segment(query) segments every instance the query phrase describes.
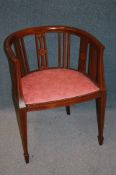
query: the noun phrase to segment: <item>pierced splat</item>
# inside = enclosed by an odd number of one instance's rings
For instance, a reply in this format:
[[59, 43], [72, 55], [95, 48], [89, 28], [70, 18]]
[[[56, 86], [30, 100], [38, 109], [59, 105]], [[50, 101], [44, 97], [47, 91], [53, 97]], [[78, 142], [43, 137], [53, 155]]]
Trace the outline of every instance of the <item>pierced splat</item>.
[[37, 57], [38, 63], [38, 67], [41, 71], [41, 69], [46, 69], [48, 66], [48, 54], [46, 40], [45, 33], [41, 33], [43, 34], [36, 34], [35, 37], [36, 47]]
[[47, 50], [43, 49], [45, 48], [40, 48], [42, 49], [39, 49], [39, 55], [41, 56], [45, 56], [47, 54]]

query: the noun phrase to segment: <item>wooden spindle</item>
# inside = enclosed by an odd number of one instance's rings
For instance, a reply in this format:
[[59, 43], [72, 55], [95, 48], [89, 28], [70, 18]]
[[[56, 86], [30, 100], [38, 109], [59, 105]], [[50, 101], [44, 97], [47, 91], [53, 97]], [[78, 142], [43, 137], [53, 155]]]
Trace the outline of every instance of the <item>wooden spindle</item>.
[[16, 39], [15, 43], [15, 47], [16, 55], [18, 58], [20, 62], [21, 70], [21, 75], [24, 76], [27, 72], [27, 68], [25, 64], [25, 60], [23, 59], [25, 59], [23, 53], [23, 49], [22, 48], [20, 39]]
[[58, 33], [58, 66], [61, 67], [61, 33]]
[[89, 56], [88, 70], [88, 73], [90, 76], [92, 80], [96, 81], [97, 77], [96, 78], [97, 74], [97, 65], [98, 67], [97, 62], [97, 51], [95, 47], [91, 44], [90, 43]]
[[68, 37], [67, 50], [67, 68], [71, 67], [70, 66], [70, 42], [71, 38], [70, 33], [68, 33]]
[[47, 48], [46, 37], [44, 33], [43, 39], [44, 45], [44, 49], [46, 53], [45, 54], [46, 67], [48, 67], [48, 53]]
[[100, 49], [99, 47], [98, 54], [98, 58], [97, 56], [98, 60], [98, 67], [97, 72], [98, 70], [97, 75], [98, 73], [97, 78], [99, 87], [103, 90], [107, 88], [106, 87], [104, 77], [104, 65], [103, 61], [104, 49], [102, 46]]
[[38, 39], [38, 35], [35, 35], [36, 50], [37, 56], [38, 67], [40, 70], [40, 56], [39, 52]]
[[[44, 48], [43, 43], [43, 36], [41, 34], [39, 37], [40, 46], [40, 50]], [[43, 68], [45, 64], [44, 58], [44, 54], [41, 54], [41, 67]]]
[[88, 44], [88, 40], [82, 37], [80, 41], [80, 45], [79, 56], [79, 61], [78, 70], [84, 73], [86, 72], [86, 68], [87, 54]]
[[63, 33], [63, 67], [66, 67], [66, 33]]
[[21, 38], [21, 43], [24, 57], [25, 65], [26, 65], [27, 73], [30, 72], [30, 68], [28, 62], [27, 54], [25, 46], [24, 40], [25, 39]]

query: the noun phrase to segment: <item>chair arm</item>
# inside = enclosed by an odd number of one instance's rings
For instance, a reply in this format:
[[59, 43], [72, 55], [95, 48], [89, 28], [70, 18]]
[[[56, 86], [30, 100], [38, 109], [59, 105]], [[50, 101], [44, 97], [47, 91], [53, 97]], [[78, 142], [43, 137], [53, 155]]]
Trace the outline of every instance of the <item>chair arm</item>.
[[16, 104], [17, 102], [16, 106], [17, 104], [19, 108], [25, 108], [26, 106], [26, 104], [25, 104], [23, 95], [22, 90], [21, 79], [21, 75], [20, 64], [18, 59], [14, 54], [12, 50], [9, 45], [9, 41], [10, 40], [6, 39], [4, 44], [4, 48], [9, 59], [8, 60], [10, 68], [11, 77], [12, 81], [12, 88], [13, 96], [15, 100]]
[[92, 35], [85, 32], [84, 31], [85, 36], [83, 36], [80, 38], [80, 42], [79, 57], [78, 70], [83, 73], [88, 75], [89, 77], [90, 78], [99, 86], [100, 90], [105, 90], [104, 72], [103, 57], [104, 48], [103, 44], [99, 41], [93, 36]]
[[102, 47], [100, 47], [98, 53], [98, 74], [97, 72], [98, 76], [97, 74], [98, 80], [98, 84], [100, 88], [102, 91], [106, 90], [105, 80], [104, 73], [104, 58], [103, 60], [104, 56], [103, 58], [104, 52], [104, 48]]
[[88, 69], [88, 76], [95, 82], [96, 82], [100, 89], [100, 90], [104, 91], [106, 89], [104, 75], [104, 62], [103, 64], [104, 60], [103, 62], [104, 49], [103, 45], [99, 46], [101, 45], [97, 46], [92, 43], [90, 43], [89, 54]]
[[16, 82], [16, 87], [17, 97], [19, 108], [25, 108], [26, 106], [24, 100], [22, 89], [21, 79], [21, 75], [20, 66], [19, 60], [16, 60], [15, 65], [16, 66], [14, 66], [16, 71], [16, 75], [14, 77], [16, 78], [14, 79]]

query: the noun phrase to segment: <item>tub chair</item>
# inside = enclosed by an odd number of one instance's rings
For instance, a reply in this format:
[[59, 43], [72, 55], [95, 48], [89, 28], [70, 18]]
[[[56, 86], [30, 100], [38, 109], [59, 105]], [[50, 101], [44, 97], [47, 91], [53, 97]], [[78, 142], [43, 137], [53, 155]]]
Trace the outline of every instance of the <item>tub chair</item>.
[[16, 32], [10, 35], [6, 38], [4, 43], [5, 51], [8, 57], [9, 64], [12, 83], [12, 92], [13, 100], [16, 111], [24, 153], [24, 157], [27, 164], [29, 161], [28, 143], [27, 134], [27, 112], [38, 110], [52, 109], [58, 107], [66, 107], [66, 111], [69, 116], [70, 112], [70, 107], [71, 105], [95, 99], [96, 103], [97, 118], [98, 130], [98, 141], [101, 146], [103, 143], [103, 139], [104, 119], [106, 103], [106, 89], [104, 77], [104, 70], [103, 57], [104, 47], [102, 43], [89, 33], [80, 29], [72, 27], [64, 26], [39, 26], [41, 27], [36, 27], [24, 29]]

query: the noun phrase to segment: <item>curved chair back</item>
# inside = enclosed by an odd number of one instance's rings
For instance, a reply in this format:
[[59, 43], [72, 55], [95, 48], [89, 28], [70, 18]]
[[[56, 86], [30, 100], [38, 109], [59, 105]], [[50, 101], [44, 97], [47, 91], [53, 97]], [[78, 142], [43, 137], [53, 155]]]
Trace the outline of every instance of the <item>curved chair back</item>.
[[[88, 74], [97, 84], [98, 82], [98, 74], [97, 74], [99, 66], [95, 66], [99, 64], [99, 59], [101, 52], [104, 48], [104, 47], [101, 42], [100, 42], [94, 37], [90, 34], [80, 29], [64, 26], [47, 26], [43, 27], [37, 27], [25, 29], [22, 30], [14, 33], [7, 38], [5, 43], [5, 47], [11, 62], [12, 66], [17, 62], [18, 62], [20, 66], [21, 76], [23, 76], [31, 72], [32, 71], [29, 62], [29, 58], [30, 56], [28, 52], [27, 44], [26, 40], [30, 37], [29, 41], [31, 45], [34, 44], [30, 47], [36, 52], [32, 54], [36, 57], [36, 63], [37, 65], [35, 70], [39, 70], [46, 69], [50, 67], [50, 61], [49, 57], [51, 57], [51, 54], [49, 54], [49, 45], [53, 44], [55, 39], [55, 42], [56, 48], [53, 47], [56, 52], [57, 53], [52, 55], [54, 55], [55, 63], [54, 67], [74, 68], [71, 64], [73, 60], [77, 60], [76, 65], [74, 65], [75, 69], [76, 69], [81, 72]], [[51, 42], [50, 39], [50, 33], [54, 33], [56, 37], [51, 37]], [[75, 51], [71, 48], [74, 47], [76, 51], [77, 49], [76, 55], [75, 53], [73, 57], [73, 51]], [[75, 43], [72, 43], [73, 37], [75, 37]], [[32, 43], [31, 37], [34, 41]], [[53, 53], [53, 50], [51, 49], [51, 53]], [[32, 58], [33, 60], [34, 62], [34, 58]], [[74, 57], [75, 55], [76, 59]]]

